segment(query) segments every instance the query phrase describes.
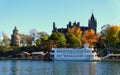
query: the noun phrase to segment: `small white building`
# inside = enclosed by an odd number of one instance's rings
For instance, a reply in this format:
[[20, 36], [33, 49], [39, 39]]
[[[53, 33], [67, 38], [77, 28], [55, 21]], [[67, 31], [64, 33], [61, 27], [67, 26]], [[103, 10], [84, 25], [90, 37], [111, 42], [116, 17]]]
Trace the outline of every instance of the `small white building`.
[[45, 54], [44, 52], [32, 52], [31, 55], [32, 53], [32, 58], [43, 58]]

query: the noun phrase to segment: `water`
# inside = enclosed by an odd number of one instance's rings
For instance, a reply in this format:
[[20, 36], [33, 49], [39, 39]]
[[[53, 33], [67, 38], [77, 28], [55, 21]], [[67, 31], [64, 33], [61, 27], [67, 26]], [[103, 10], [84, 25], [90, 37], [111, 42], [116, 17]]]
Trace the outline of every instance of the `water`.
[[0, 60], [0, 75], [120, 75], [120, 63], [118, 62], [96, 62], [80, 61], [48, 61], [32, 60]]

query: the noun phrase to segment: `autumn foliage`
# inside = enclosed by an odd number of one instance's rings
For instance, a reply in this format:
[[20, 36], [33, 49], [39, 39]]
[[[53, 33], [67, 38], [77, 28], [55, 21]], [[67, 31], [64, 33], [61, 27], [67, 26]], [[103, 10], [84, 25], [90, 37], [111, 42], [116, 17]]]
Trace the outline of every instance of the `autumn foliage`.
[[74, 26], [68, 30], [68, 34], [74, 34], [77, 38], [81, 38], [82, 32], [82, 30], [78, 27]]
[[114, 45], [115, 43], [119, 43], [120, 41], [120, 26], [114, 25], [110, 27], [107, 32], [106, 38], [109, 42], [110, 44]]
[[98, 41], [98, 37], [97, 36], [95, 33], [95, 31], [91, 29], [92, 30], [86, 30], [83, 35], [82, 40], [83, 45], [84, 44], [88, 44], [92, 45]]
[[71, 47], [76, 48], [81, 46], [81, 39], [82, 31], [79, 27], [73, 26], [74, 27], [70, 28], [69, 29], [66, 36], [67, 44]]

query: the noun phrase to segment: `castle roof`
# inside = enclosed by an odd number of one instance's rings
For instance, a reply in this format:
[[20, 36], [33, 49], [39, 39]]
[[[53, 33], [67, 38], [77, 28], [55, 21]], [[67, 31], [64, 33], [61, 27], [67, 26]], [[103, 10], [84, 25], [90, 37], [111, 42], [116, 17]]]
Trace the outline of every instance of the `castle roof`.
[[15, 26], [14, 30], [17, 30], [17, 27]]

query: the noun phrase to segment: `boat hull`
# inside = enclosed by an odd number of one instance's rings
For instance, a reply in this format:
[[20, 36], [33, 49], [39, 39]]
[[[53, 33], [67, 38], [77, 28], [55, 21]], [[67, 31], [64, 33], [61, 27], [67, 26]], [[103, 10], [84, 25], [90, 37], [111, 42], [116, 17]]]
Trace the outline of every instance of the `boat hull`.
[[60, 59], [56, 58], [58, 59], [50, 59], [53, 60], [75, 60], [86, 61], [91, 61], [102, 60], [100, 59]]

